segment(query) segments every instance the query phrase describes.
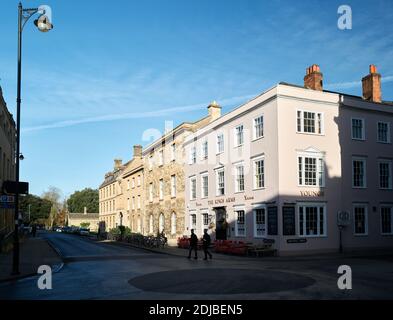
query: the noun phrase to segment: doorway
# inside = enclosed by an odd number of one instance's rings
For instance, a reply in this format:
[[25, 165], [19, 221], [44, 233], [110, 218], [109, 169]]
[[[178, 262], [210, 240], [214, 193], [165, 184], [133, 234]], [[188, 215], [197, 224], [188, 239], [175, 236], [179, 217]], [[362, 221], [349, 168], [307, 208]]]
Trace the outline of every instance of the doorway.
[[226, 209], [225, 207], [221, 207], [219, 208], [215, 208], [216, 216], [216, 239], [219, 240], [227, 240], [227, 228], [226, 213]]

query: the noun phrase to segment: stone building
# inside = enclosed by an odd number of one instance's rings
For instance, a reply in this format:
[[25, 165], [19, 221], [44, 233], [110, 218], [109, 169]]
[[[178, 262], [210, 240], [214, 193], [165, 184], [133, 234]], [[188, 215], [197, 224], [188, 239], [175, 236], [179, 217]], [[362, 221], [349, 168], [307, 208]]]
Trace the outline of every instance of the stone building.
[[190, 160], [185, 166], [187, 218], [187, 228], [194, 228], [199, 236], [205, 229], [209, 229], [214, 239], [225, 239], [257, 243], [274, 242], [273, 246], [281, 254], [337, 252], [341, 246], [345, 250], [388, 248], [393, 246], [393, 154], [392, 143], [393, 103], [381, 99], [381, 76], [374, 65], [370, 67], [370, 72], [363, 80], [363, 96], [355, 96], [323, 90], [323, 76], [318, 65], [314, 65], [307, 69], [303, 86], [280, 83], [211, 123], [184, 138], [184, 148], [186, 155]]
[[120, 225], [124, 223], [124, 207], [122, 191], [122, 175], [124, 167], [122, 164], [122, 160], [116, 159], [114, 161], [114, 167], [113, 171], [109, 172], [105, 175], [105, 179], [103, 183], [99, 186], [99, 220], [104, 223], [105, 229], [107, 231]]
[[[16, 146], [16, 129], [15, 122], [7, 107], [3, 97], [2, 89], [0, 86], [0, 187], [2, 187], [4, 181], [11, 180], [15, 180], [15, 161], [14, 157]], [[1, 205], [0, 210], [0, 240], [8, 237], [12, 232], [14, 225], [14, 210]], [[2, 191], [0, 194], [3, 195]]]
[[143, 223], [144, 234], [156, 235], [159, 232], [164, 232], [168, 238], [169, 244], [174, 244], [177, 238], [183, 235], [185, 230], [185, 183], [184, 170], [185, 154], [183, 148], [183, 143], [185, 138], [192, 133], [215, 120], [221, 116], [221, 107], [216, 103], [212, 103], [208, 108], [208, 116], [193, 123], [183, 123], [166, 133], [161, 137], [143, 149], [144, 171], [145, 207], [145, 215]]
[[121, 185], [123, 198], [122, 201], [125, 207], [123, 208], [127, 218], [124, 224], [129, 226], [132, 232], [137, 233], [143, 233], [144, 231], [143, 223], [145, 207], [145, 196], [143, 180], [144, 182], [144, 166], [142, 156], [142, 146], [136, 145], [134, 149], [133, 159], [124, 165]]
[[83, 213], [67, 213], [66, 216], [66, 225], [70, 227], [72, 226], [79, 227], [83, 227], [84, 223], [89, 225], [84, 228], [90, 229], [90, 231], [94, 232], [98, 231], [99, 221], [99, 213], [91, 213], [87, 212], [87, 208], [85, 207]]

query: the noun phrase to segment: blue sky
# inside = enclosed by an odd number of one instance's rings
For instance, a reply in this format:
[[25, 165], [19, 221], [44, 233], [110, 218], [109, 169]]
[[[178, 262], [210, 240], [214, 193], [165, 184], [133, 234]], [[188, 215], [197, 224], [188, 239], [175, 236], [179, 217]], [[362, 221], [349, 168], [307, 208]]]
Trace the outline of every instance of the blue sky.
[[[30, 192], [40, 194], [51, 185], [60, 188], [66, 196], [85, 187], [98, 187], [107, 171], [111, 170], [114, 157], [130, 160], [133, 144], [148, 144], [142, 138], [145, 129], [153, 128], [163, 131], [165, 121], [173, 121], [175, 126], [183, 121], [193, 121], [206, 114], [206, 105], [213, 100], [218, 100], [225, 112], [281, 81], [302, 85], [306, 67], [314, 63], [319, 64], [324, 74], [325, 88], [357, 95], [361, 94], [360, 79], [368, 73], [368, 64], [376, 64], [383, 77], [383, 100], [393, 100], [393, 2], [389, 0], [361, 1], [316, 1], [208, 0], [143, 0], [79, 1], [25, 0], [24, 7], [33, 7], [46, 4], [52, 7], [54, 30], [45, 34], [38, 32], [30, 20], [24, 31], [22, 126], [23, 130], [21, 149], [25, 157], [21, 169], [21, 179], [30, 182]], [[1, 33], [0, 68], [0, 83], [10, 110], [15, 114], [16, 82], [16, 54], [17, 0], [2, 1], [0, 9]], [[337, 8], [344, 3], [350, 5], [353, 11], [353, 29], [342, 31], [337, 28]]]

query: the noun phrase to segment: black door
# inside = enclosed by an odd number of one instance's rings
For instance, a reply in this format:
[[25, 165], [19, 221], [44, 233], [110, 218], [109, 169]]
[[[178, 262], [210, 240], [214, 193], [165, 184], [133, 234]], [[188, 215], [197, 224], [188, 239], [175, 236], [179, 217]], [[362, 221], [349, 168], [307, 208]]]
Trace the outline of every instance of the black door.
[[226, 240], [227, 238], [227, 232], [226, 213], [226, 209], [224, 208], [217, 208], [216, 210], [215, 208], [216, 214], [216, 239], [219, 240]]

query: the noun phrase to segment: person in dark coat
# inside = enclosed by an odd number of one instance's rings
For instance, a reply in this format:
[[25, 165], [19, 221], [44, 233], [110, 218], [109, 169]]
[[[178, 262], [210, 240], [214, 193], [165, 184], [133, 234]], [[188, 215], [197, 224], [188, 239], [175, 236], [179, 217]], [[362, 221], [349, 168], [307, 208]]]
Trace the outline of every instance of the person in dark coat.
[[32, 229], [32, 236], [35, 237], [36, 237], [37, 227], [37, 225], [35, 224], [33, 224]]
[[208, 249], [211, 243], [211, 238], [207, 231], [209, 230], [205, 229], [204, 231], [203, 240], [203, 246], [204, 256], [205, 254], [204, 260], [207, 260], [208, 255], [212, 260], [212, 255], [209, 251]]
[[198, 259], [197, 254], [198, 239], [194, 232], [194, 229], [191, 229], [190, 245], [188, 259], [191, 259], [191, 255], [193, 250], [195, 251], [195, 255], [194, 259]]

